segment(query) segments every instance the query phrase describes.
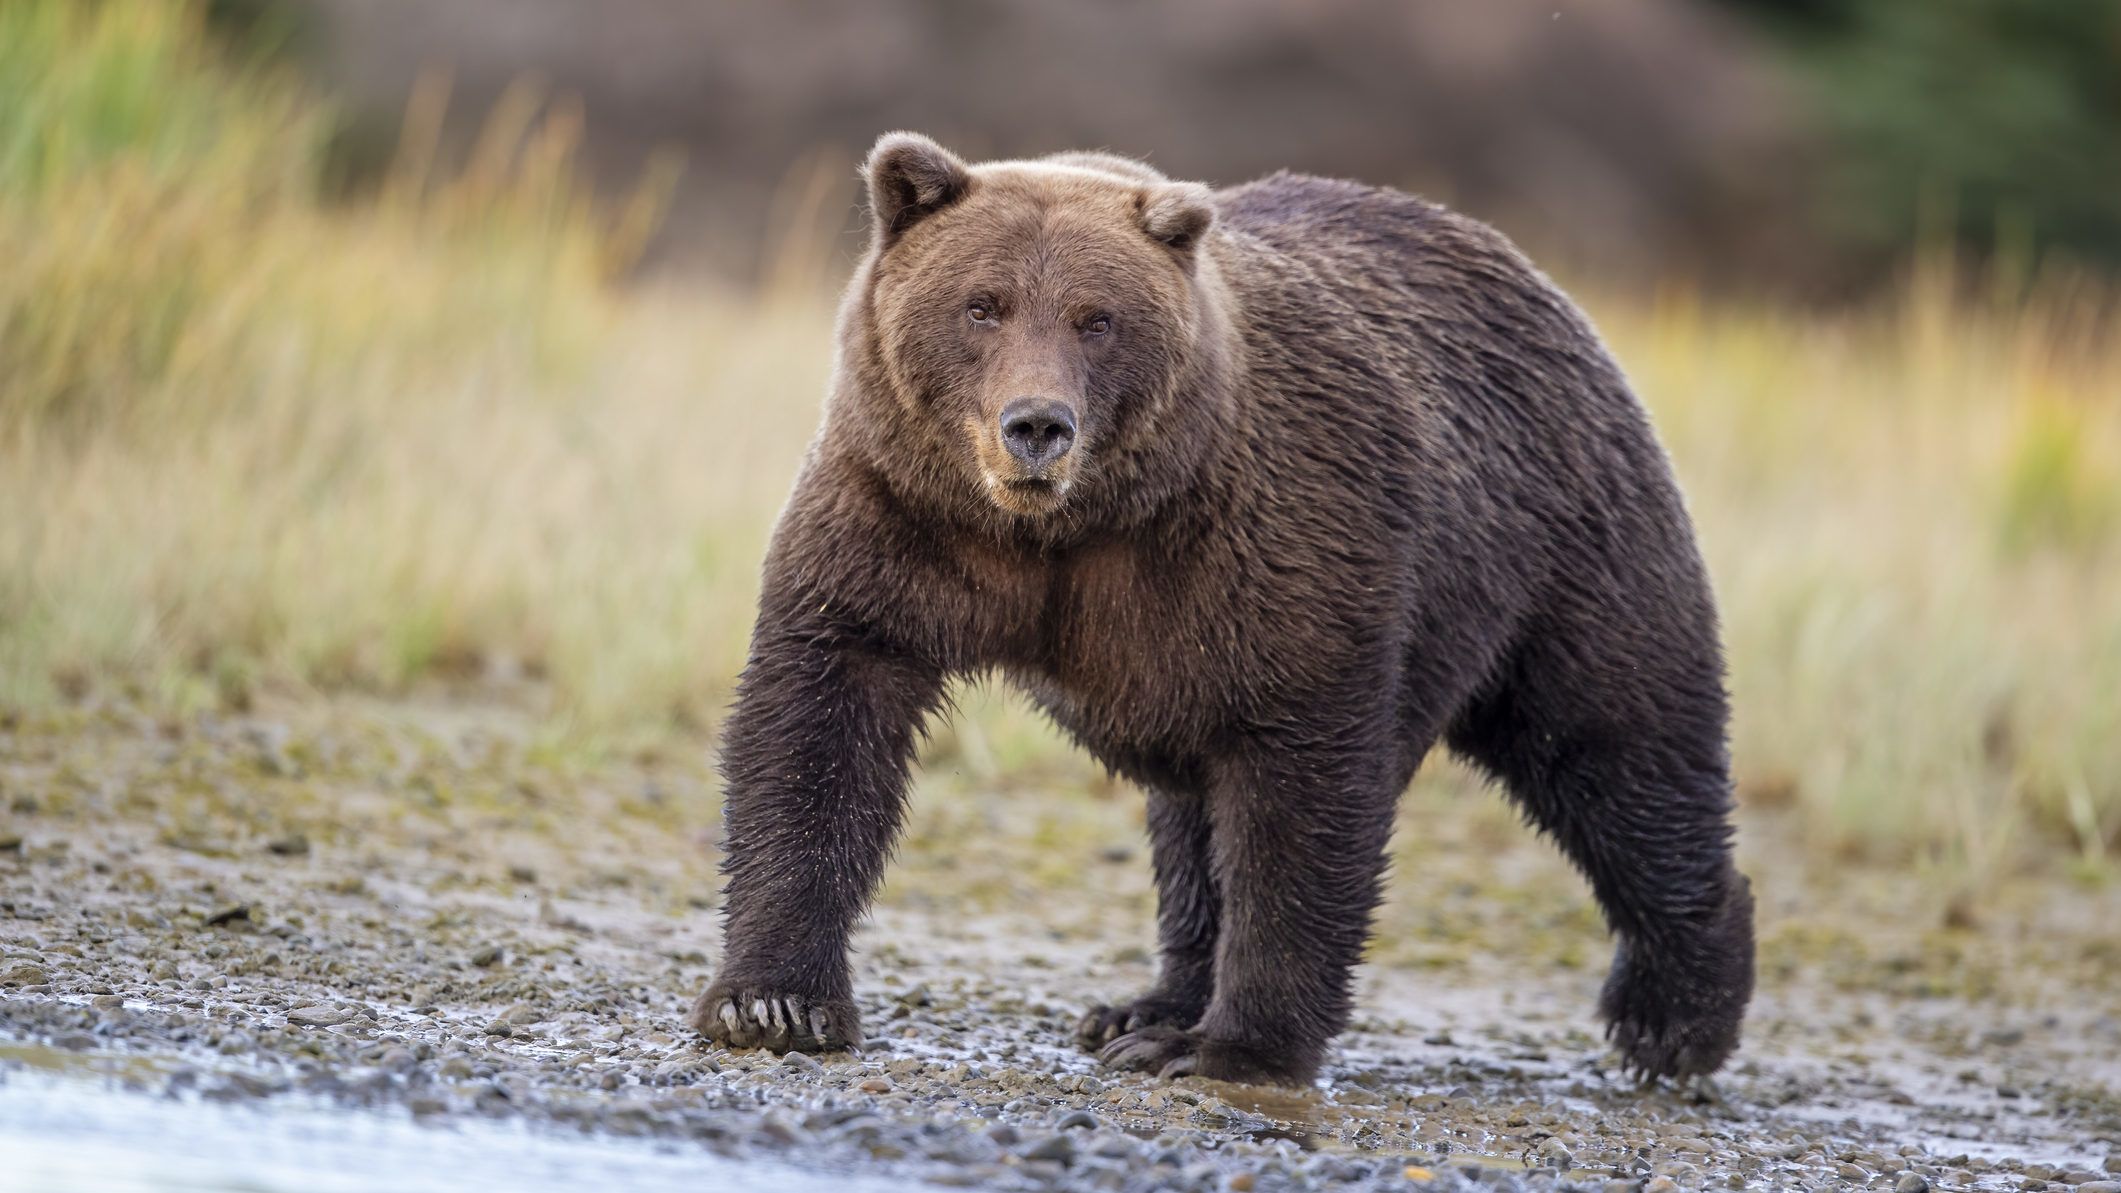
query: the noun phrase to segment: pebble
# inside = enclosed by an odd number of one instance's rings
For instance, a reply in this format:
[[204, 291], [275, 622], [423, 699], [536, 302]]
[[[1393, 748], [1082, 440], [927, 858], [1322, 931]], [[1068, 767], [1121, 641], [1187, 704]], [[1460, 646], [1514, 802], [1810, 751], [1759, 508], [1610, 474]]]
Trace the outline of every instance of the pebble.
[[1067, 1165], [1075, 1156], [1075, 1146], [1066, 1134], [1057, 1133], [1046, 1137], [1018, 1153], [1020, 1158], [1027, 1161], [1047, 1160]]
[[248, 903], [237, 903], [223, 906], [208, 915], [203, 922], [210, 927], [224, 926], [233, 923], [251, 921], [253, 909]]
[[1086, 1110], [1075, 1110], [1063, 1116], [1056, 1124], [1057, 1128], [1062, 1130], [1075, 1129], [1095, 1129], [1099, 1124], [1097, 1117]]
[[1930, 1186], [1929, 1181], [1918, 1173], [1910, 1172], [1904, 1172], [1895, 1183], [1895, 1193], [1928, 1193]]
[[485, 945], [471, 953], [469, 959], [472, 964], [479, 967], [490, 967], [498, 963], [503, 958], [503, 951], [501, 947], [494, 945]]
[[272, 839], [266, 845], [267, 850], [276, 855], [292, 857], [309, 855], [311, 848], [310, 841], [304, 833], [296, 832]]
[[774, 1142], [791, 1146], [805, 1142], [809, 1137], [809, 1133], [799, 1125], [779, 1115], [768, 1115], [761, 1123], [759, 1129], [760, 1135]]
[[1665, 1141], [1666, 1146], [1671, 1150], [1696, 1154], [1707, 1154], [1714, 1150], [1713, 1145], [1706, 1141], [1688, 1136], [1679, 1136]]
[[341, 1025], [353, 1019], [356, 1015], [352, 1011], [320, 1004], [296, 1008], [287, 1012], [286, 1019], [290, 1025], [321, 1028]]
[[782, 1056], [780, 1067], [807, 1073], [822, 1073], [823, 1065], [813, 1057], [803, 1052], [792, 1051]]
[[887, 1078], [878, 1076], [865, 1079], [856, 1086], [860, 1091], [876, 1094], [885, 1094], [893, 1092], [895, 1087], [892, 1081]]

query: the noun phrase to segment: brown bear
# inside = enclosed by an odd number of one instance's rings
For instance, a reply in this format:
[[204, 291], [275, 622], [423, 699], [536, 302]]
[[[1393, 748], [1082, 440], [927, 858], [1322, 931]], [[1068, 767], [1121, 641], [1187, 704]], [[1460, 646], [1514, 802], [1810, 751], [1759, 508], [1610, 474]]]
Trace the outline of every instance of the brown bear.
[[822, 1051], [860, 1042], [847, 950], [899, 831], [914, 747], [953, 678], [997, 672], [1022, 688], [1095, 758], [1145, 789], [1160, 907], [1161, 977], [1133, 1000], [1089, 1011], [1078, 1034], [1113, 1064], [1248, 1082], [1309, 1082], [1350, 1013], [1350, 976], [1370, 928], [1398, 796], [1438, 740], [1492, 774], [1588, 878], [1618, 945], [1598, 1008], [1626, 1066], [1647, 1078], [1713, 1071], [1735, 1048], [1753, 980], [1752, 897], [1732, 861], [1725, 694], [1714, 605], [1680, 495], [1644, 412], [1583, 315], [1496, 231], [1396, 191], [1285, 173], [1218, 192], [1103, 153], [968, 165], [927, 138], [898, 132], [880, 140], [864, 167], [875, 230], [841, 307], [837, 367], [827, 412], [772, 540], [749, 661], [721, 748], [727, 786], [725, 955], [690, 1021], [715, 1042]]

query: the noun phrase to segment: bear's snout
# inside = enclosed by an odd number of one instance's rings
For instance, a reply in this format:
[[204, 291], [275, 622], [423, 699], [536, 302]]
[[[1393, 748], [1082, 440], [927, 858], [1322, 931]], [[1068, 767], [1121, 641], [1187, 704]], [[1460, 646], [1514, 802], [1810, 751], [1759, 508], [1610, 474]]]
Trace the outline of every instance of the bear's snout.
[[999, 428], [1002, 441], [1010, 455], [1035, 474], [1066, 455], [1074, 445], [1077, 427], [1075, 411], [1067, 403], [1050, 398], [1020, 397], [1007, 404], [999, 415]]

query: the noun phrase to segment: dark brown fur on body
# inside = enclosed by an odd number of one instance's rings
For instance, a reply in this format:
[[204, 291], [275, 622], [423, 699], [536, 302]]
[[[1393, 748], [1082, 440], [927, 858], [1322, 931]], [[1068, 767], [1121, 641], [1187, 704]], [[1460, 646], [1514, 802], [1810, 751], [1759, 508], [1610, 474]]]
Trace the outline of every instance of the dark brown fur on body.
[[[1392, 190], [1284, 174], [1217, 193], [1099, 153], [968, 167], [923, 137], [892, 134], [867, 166], [877, 232], [842, 308], [839, 366], [827, 415], [771, 546], [751, 658], [722, 748], [728, 786], [725, 956], [692, 1021], [719, 1042], [815, 1050], [859, 1041], [846, 948], [898, 832], [914, 745], [950, 678], [998, 671], [1025, 689], [1088, 751], [1147, 790], [1164, 968], [1154, 989], [1084, 1017], [1082, 1037], [1115, 1063], [1253, 1082], [1307, 1082], [1350, 1013], [1350, 975], [1370, 927], [1397, 797], [1438, 740], [1488, 770], [1588, 877], [1619, 944], [1599, 1007], [1628, 1066], [1651, 1076], [1713, 1071], [1733, 1050], [1752, 983], [1751, 898], [1730, 859], [1724, 693], [1714, 611], [1687, 517], [1646, 417], [1581, 314], [1493, 230]], [[1053, 418], [1012, 423], [1030, 398]]]

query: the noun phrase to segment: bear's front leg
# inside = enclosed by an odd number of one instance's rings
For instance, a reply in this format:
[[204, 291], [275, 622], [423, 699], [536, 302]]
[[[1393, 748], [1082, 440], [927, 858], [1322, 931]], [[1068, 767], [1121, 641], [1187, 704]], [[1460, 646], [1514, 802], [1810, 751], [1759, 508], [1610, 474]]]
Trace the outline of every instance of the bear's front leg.
[[1212, 1000], [1196, 1026], [1148, 1026], [1113, 1040], [1100, 1054], [1108, 1063], [1162, 1073], [1262, 1084], [1302, 1085], [1314, 1080], [1329, 1041], [1345, 1027], [1351, 1007], [1351, 972], [1363, 949], [1379, 890], [1397, 792], [1387, 776], [1394, 750], [1368, 748], [1359, 732], [1338, 733], [1298, 730], [1250, 734], [1217, 768], [1209, 799], [1214, 880], [1221, 897]]
[[861, 1044], [847, 952], [853, 925], [867, 909], [902, 821], [907, 773], [922, 723], [941, 698], [942, 678], [938, 669], [818, 619], [762, 617], [722, 748], [725, 783], [725, 937], [721, 967], [688, 1016], [691, 1025], [718, 1044], [822, 1052]]

